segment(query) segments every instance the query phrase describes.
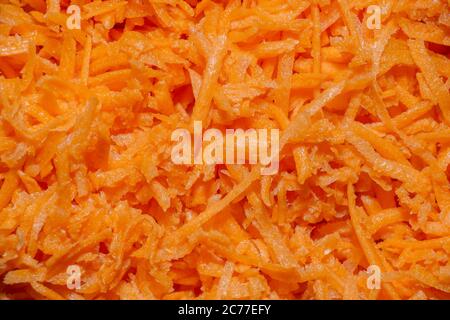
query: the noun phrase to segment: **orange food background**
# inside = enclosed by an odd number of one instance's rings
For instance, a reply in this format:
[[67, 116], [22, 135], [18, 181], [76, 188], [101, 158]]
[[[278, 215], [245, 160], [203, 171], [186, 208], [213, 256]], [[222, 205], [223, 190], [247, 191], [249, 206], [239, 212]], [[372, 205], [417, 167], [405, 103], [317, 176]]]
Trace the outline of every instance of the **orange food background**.
[[[83, 0], [0, 0], [0, 298], [11, 299], [450, 299], [450, 94], [450, 18], [448, 1], [412, 0], [319, 0], [313, 1], [291, 0], [113, 0], [92, 2]], [[171, 160], [171, 134], [177, 127], [189, 128], [193, 120], [203, 120], [203, 128], [278, 128], [281, 132], [280, 171], [273, 176], [261, 176], [257, 165], [175, 165]], [[71, 4], [81, 7], [81, 29], [68, 29], [66, 8]], [[81, 288], [72, 290], [66, 285], [70, 265], [81, 269]], [[368, 266], [378, 266], [382, 276], [381, 289], [368, 288]], [[381, 6], [381, 29], [370, 29], [369, 5]]]

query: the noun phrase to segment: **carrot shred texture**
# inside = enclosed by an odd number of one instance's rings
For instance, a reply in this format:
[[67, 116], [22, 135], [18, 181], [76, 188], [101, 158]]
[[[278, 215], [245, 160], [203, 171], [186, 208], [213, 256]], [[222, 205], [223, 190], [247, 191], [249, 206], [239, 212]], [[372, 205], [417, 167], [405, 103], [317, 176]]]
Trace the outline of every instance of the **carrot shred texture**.
[[[284, 0], [110, 0], [104, 1], [0, 0], [0, 299], [450, 299], [450, 17], [448, 1]], [[194, 121], [201, 121], [204, 129], [268, 128], [281, 130], [279, 172], [262, 177], [258, 165], [208, 164], [176, 165], [171, 160], [171, 133], [178, 128], [189, 128]], [[74, 14], [66, 10], [71, 4], [80, 7], [80, 28], [69, 28], [67, 21]], [[368, 286], [371, 265], [380, 269], [381, 285], [376, 288]], [[80, 270], [78, 288], [70, 287], [68, 268], [75, 266]], [[380, 7], [379, 28], [371, 28], [375, 12], [366, 10], [372, 4]]]

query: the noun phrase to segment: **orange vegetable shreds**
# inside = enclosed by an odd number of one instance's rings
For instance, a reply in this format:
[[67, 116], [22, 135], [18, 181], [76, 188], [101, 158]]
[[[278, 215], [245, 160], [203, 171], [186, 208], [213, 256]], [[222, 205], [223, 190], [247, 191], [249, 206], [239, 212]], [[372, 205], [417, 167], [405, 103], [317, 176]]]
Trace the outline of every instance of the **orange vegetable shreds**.
[[[284, 0], [146, 0], [46, 1], [0, 0], [0, 299], [450, 299], [450, 26], [448, 1]], [[279, 129], [278, 171], [264, 176], [261, 163], [221, 163], [197, 162], [208, 144], [191, 146], [196, 164], [177, 164], [172, 159], [174, 130], [182, 128], [193, 134], [197, 125], [223, 133], [228, 129]], [[380, 285], [373, 288], [373, 270], [380, 272]]]

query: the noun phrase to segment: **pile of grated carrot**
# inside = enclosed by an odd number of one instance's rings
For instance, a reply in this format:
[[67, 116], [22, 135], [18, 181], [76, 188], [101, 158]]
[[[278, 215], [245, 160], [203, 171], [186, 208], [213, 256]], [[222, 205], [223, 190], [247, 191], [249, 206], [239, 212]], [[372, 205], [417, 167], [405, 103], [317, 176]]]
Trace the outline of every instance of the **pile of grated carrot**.
[[[106, 0], [0, 0], [0, 299], [450, 299], [450, 17], [448, 0]], [[171, 161], [172, 131], [202, 120], [204, 128], [278, 128], [280, 132], [280, 170], [273, 176], [261, 176], [257, 165], [176, 165]], [[78, 5], [81, 12], [80, 30], [67, 28], [68, 5]], [[69, 266], [79, 266], [81, 286], [72, 290], [67, 284]], [[381, 285], [375, 289], [367, 285], [372, 265], [381, 271]], [[379, 5], [381, 28], [370, 28], [371, 5]]]

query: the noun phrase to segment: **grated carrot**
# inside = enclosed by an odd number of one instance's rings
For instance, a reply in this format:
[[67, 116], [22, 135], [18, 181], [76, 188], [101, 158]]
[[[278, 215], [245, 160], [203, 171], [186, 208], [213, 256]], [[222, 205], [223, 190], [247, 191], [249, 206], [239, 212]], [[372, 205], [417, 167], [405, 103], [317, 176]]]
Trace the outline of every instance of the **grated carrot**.
[[[250, 0], [103, 1], [17, 0], [0, 2], [0, 299], [450, 299], [450, 78], [448, 1]], [[262, 176], [259, 164], [205, 164], [177, 165], [171, 161], [172, 131], [190, 127], [200, 120], [204, 129], [280, 129], [279, 171], [272, 176]], [[77, 4], [81, 11], [81, 30], [68, 30], [66, 8]], [[381, 5], [381, 29], [373, 31], [367, 23], [369, 5]], [[367, 267], [377, 265], [382, 273], [380, 289], [367, 287]], [[80, 266], [80, 288], [71, 289], [67, 284], [69, 266]]]

